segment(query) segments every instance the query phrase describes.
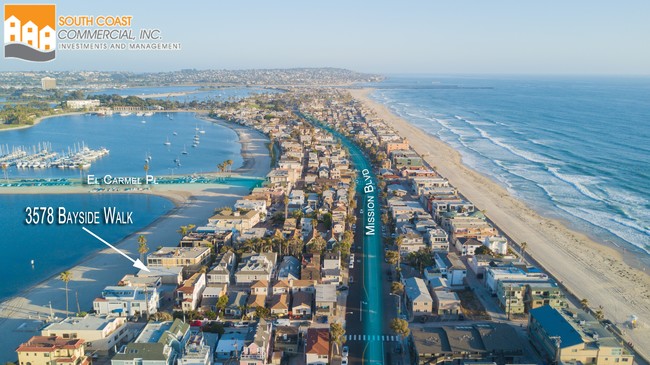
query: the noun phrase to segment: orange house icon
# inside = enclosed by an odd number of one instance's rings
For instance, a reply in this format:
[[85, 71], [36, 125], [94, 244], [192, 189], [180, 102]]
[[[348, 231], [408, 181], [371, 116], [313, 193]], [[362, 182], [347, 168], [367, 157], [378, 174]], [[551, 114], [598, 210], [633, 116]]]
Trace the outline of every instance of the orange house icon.
[[[5, 4], [4, 35], [5, 57], [12, 57], [25, 59], [35, 61], [43, 61], [50, 60], [54, 58], [53, 52], [56, 47], [55, 22], [56, 14], [54, 5], [17, 5]], [[38, 52], [51, 54], [51, 57], [38, 56]]]

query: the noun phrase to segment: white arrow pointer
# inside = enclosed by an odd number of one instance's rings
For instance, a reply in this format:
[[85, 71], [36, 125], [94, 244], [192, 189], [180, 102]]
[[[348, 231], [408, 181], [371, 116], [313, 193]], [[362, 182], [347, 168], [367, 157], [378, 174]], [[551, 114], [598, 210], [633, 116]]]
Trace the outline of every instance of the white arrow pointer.
[[114, 250], [132, 262], [133, 262], [133, 266], [141, 270], [146, 270], [144, 271], [150, 272], [146, 265], [145, 265], [138, 259], [134, 260], [124, 253], [91, 231], [86, 228], [87, 227], [83, 227], [81, 228], [94, 237]]

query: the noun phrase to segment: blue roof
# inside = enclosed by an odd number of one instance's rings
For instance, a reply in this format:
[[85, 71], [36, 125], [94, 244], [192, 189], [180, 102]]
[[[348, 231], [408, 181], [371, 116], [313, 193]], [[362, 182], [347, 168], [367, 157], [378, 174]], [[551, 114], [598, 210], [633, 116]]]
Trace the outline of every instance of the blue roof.
[[582, 337], [574, 327], [569, 323], [565, 317], [560, 314], [557, 310], [547, 305], [530, 310], [530, 314], [544, 329], [549, 337], [558, 336], [561, 338], [561, 348], [568, 347], [583, 343]]

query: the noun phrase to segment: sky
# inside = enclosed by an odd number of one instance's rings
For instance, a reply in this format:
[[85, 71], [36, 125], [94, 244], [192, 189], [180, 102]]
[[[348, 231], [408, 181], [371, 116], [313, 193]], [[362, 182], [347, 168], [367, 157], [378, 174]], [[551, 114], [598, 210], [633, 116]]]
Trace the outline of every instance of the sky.
[[[159, 28], [165, 41], [181, 43], [182, 51], [74, 51], [58, 49], [56, 59], [48, 63], [32, 63], [0, 57], [0, 71], [35, 70], [169, 71], [187, 68], [212, 69], [285, 68], [292, 67], [340, 67], [362, 72], [389, 74], [610, 74], [650, 75], [650, 44], [647, 40], [650, 33], [650, 1], [558, 0], [539, 1], [493, 0], [350, 1], [262, 0], [192, 0], [183, 2], [164, 0], [114, 0], [110, 1], [67, 0], [49, 2], [57, 4], [57, 15], [133, 15], [133, 29]], [[33, 0], [10, 0], [11, 4], [34, 3]]]

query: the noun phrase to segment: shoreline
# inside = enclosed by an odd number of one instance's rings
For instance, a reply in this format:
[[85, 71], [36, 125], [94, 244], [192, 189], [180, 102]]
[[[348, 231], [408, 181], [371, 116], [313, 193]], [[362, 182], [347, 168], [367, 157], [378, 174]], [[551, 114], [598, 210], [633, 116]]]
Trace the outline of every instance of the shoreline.
[[436, 137], [421, 130], [395, 114], [384, 105], [372, 100], [368, 95], [374, 89], [365, 88], [346, 90], [356, 99], [395, 129], [399, 135], [407, 139], [412, 148], [419, 154], [469, 200], [481, 209], [485, 209], [490, 220], [516, 242], [528, 242], [526, 254], [537, 262], [578, 298], [587, 298], [592, 309], [602, 305], [606, 316], [624, 330], [623, 324], [632, 314], [637, 315], [641, 324], [640, 328], [626, 332], [638, 349], [650, 349], [650, 277], [648, 273], [631, 267], [618, 250], [590, 239], [587, 235], [568, 228], [562, 221], [542, 216], [518, 199], [514, 197], [496, 182], [464, 165], [460, 153]]
[[[137, 236], [146, 235], [151, 252], [158, 246], [174, 246], [178, 244], [176, 230], [179, 226], [189, 224], [203, 224], [218, 206], [233, 205], [235, 200], [248, 193], [249, 187], [224, 184], [184, 184], [185, 189], [179, 189], [179, 185], [171, 186], [163, 191], [120, 191], [108, 193], [135, 193], [160, 195], [172, 201], [176, 206], [146, 226], [127, 235], [113, 245], [133, 257], [137, 257]], [[65, 296], [63, 283], [54, 275], [24, 289], [0, 302], [0, 332], [9, 334], [0, 346], [1, 361], [14, 361], [16, 357], [14, 349], [20, 344], [39, 332], [40, 325], [34, 326], [35, 317], [48, 318], [50, 309], [47, 303], [51, 301], [55, 316], [61, 318], [65, 316]], [[78, 291], [81, 308], [88, 309], [92, 307], [92, 300], [97, 297], [105, 286], [115, 284], [122, 276], [138, 271], [120, 255], [106, 247], [89, 255], [67, 267], [73, 277], [69, 284], [69, 292]], [[223, 125], [235, 131], [242, 147], [240, 152], [246, 165], [246, 159], [260, 159], [245, 169], [240, 168], [232, 171], [241, 175], [253, 177], [263, 177], [270, 169], [270, 157], [266, 145], [268, 138], [254, 129], [225, 121], [219, 121]], [[66, 190], [76, 188], [78, 192], [47, 192], [52, 194], [89, 193], [85, 187], [61, 187]], [[20, 187], [20, 194], [34, 194], [30, 188]]]
[[57, 114], [54, 114], [36, 118], [32, 124], [30, 125], [20, 125], [15, 127], [7, 128], [0, 128], [0, 132], [11, 131], [26, 129], [33, 127], [39, 124], [43, 121], [47, 119], [56, 117], [65, 116], [84, 114], [87, 112], [85, 111], [80, 111], [78, 112], [69, 112]]

